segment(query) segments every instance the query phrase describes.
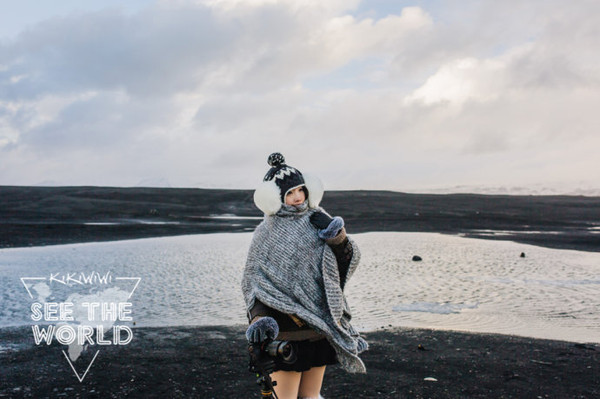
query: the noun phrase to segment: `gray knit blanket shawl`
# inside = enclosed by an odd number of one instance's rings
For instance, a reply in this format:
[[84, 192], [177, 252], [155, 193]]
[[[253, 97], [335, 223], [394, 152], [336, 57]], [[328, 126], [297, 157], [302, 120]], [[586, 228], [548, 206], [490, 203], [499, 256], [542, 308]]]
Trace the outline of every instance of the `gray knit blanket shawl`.
[[[293, 314], [309, 324], [311, 328], [320, 333], [324, 334], [335, 350], [340, 364], [346, 371], [356, 373], [365, 373], [366, 369], [358, 354], [368, 349], [366, 342], [350, 324], [351, 316], [350, 310], [340, 286], [340, 277], [336, 258], [330, 247], [318, 236], [317, 230], [309, 221], [310, 214], [323, 209], [309, 209], [305, 202], [302, 206], [296, 207], [285, 205], [274, 215], [266, 216], [254, 233], [249, 250], [242, 280], [242, 288], [248, 315], [257, 298], [266, 305], [286, 314]], [[353, 255], [347, 274], [347, 281], [355, 271], [360, 259], [360, 253], [354, 241], [349, 236], [353, 249]]]

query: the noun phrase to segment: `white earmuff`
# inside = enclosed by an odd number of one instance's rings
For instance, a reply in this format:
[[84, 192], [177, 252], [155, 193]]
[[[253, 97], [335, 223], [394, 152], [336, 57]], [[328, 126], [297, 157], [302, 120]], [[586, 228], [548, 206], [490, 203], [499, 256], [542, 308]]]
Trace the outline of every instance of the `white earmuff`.
[[276, 213], [281, 208], [282, 204], [280, 196], [280, 192], [279, 188], [274, 181], [263, 181], [258, 188], [254, 191], [254, 201], [256, 206], [267, 215], [272, 215]]
[[321, 180], [317, 177], [311, 174], [304, 174], [303, 172], [303, 176], [308, 193], [309, 207], [312, 208], [317, 208], [322, 200], [324, 192], [324, 188]]

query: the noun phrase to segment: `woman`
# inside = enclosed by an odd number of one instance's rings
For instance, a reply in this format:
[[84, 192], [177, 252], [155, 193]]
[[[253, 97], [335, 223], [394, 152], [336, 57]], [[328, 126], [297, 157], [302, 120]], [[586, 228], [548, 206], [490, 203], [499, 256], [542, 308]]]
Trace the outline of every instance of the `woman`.
[[350, 325], [351, 314], [342, 290], [358, 265], [360, 254], [354, 241], [346, 235], [342, 218], [338, 217], [331, 218], [319, 205], [323, 195], [323, 187], [318, 179], [306, 175], [286, 164], [280, 152], [269, 155], [268, 163], [271, 167], [254, 195], [255, 205], [265, 213], [264, 221], [256, 228], [250, 247], [242, 281], [242, 287], [250, 324], [246, 334], [249, 342], [254, 343], [270, 339], [291, 341], [296, 348], [297, 360], [291, 365], [276, 359], [275, 372], [271, 374], [272, 381], [278, 381], [274, 391], [280, 399], [319, 398], [326, 365], [339, 363], [346, 371], [365, 373], [365, 366], [357, 355], [367, 349], [367, 344]]

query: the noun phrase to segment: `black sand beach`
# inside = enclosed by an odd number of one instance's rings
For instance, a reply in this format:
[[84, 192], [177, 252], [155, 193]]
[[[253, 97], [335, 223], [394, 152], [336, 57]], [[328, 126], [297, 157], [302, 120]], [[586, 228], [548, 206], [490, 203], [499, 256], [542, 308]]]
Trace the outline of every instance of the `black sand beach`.
[[[328, 368], [322, 392], [326, 398], [600, 398], [600, 345], [541, 340], [508, 336], [410, 329], [390, 329], [365, 334], [371, 349], [362, 356], [368, 370], [366, 375], [347, 374], [337, 366]], [[0, 397], [58, 398], [63, 397], [248, 398], [260, 397], [254, 376], [247, 371], [247, 354], [244, 336], [245, 326], [231, 327], [205, 327], [135, 328], [133, 341], [129, 345], [103, 347], [82, 383], [78, 381], [65, 358], [60, 345], [35, 346], [30, 328], [0, 328]], [[87, 187], [6, 187], [0, 187], [0, 248], [47, 245], [203, 233], [252, 231], [262, 216], [252, 205], [252, 191], [179, 189]], [[483, 238], [509, 240], [555, 248], [600, 251], [600, 235], [591, 230], [600, 226], [600, 197], [560, 197], [457, 195], [422, 195], [385, 192], [327, 192], [322, 204], [329, 212], [344, 216], [349, 233], [381, 231], [437, 232]], [[75, 363], [81, 374], [94, 352], [90, 350]], [[250, 218], [230, 218], [227, 214]], [[490, 231], [505, 231], [501, 236]]]
[[[327, 368], [322, 394], [326, 398], [596, 398], [600, 395], [600, 345], [540, 340], [508, 336], [410, 329], [394, 329], [364, 334], [371, 347], [362, 357], [368, 370], [367, 374], [347, 374], [338, 365]], [[2, 376], [0, 380], [0, 397], [14, 398], [29, 397], [33, 398], [84, 397], [97, 398], [137, 397], [168, 398], [259, 398], [260, 394], [254, 375], [247, 370], [247, 357], [243, 326], [235, 327], [204, 327], [134, 328], [134, 340], [129, 345], [103, 347], [83, 381], [79, 382], [62, 354], [60, 345], [34, 347], [31, 336], [31, 330], [25, 327], [0, 330], [0, 343], [21, 346], [21, 349], [0, 353]], [[94, 351], [82, 355], [75, 365], [84, 371]]]
[[[262, 215], [253, 203], [251, 190], [186, 189], [179, 188], [54, 187], [0, 186], [0, 248], [32, 246], [206, 233], [252, 231], [260, 221]], [[331, 213], [344, 217], [349, 233], [359, 233], [371, 231], [428, 232], [458, 234], [478, 238], [514, 241], [541, 246], [589, 251], [600, 251], [600, 235], [596, 229], [600, 226], [600, 197], [566, 196], [523, 196], [456, 194], [446, 195], [412, 194], [384, 191], [327, 191], [321, 205]]]

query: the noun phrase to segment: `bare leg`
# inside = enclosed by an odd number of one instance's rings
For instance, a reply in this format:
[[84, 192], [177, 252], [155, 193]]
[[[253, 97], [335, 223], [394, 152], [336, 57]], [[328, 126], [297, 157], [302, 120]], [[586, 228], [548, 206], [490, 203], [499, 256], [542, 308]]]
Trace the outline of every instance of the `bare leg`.
[[299, 398], [319, 398], [326, 366], [322, 366], [320, 367], [314, 367], [302, 373], [299, 389]]
[[274, 388], [276, 394], [279, 399], [297, 399], [299, 386], [301, 381], [302, 373], [293, 371], [280, 371], [273, 372], [270, 376], [273, 381], [277, 381], [277, 384]]

